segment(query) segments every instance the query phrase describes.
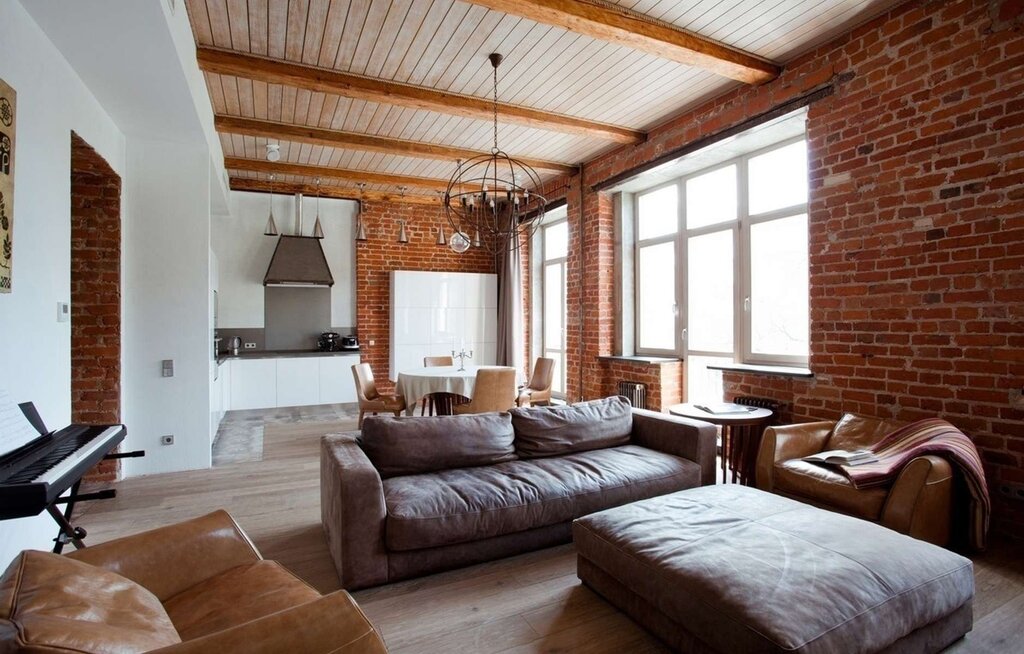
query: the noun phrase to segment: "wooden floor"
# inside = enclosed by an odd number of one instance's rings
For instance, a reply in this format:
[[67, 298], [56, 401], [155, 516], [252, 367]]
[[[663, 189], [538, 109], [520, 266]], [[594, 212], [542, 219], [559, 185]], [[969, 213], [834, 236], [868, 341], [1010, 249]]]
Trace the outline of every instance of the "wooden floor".
[[[519, 652], [641, 653], [666, 651], [658, 642], [579, 583], [571, 544], [468, 568], [355, 593], [357, 600], [383, 635], [392, 654]], [[322, 423], [266, 426], [263, 460], [229, 465], [209, 470], [140, 477], [119, 482], [117, 499], [94, 503], [78, 520], [89, 532], [88, 540], [95, 543], [189, 518], [221, 507], [229, 510], [250, 535], [266, 558], [278, 560], [323, 593], [339, 588], [320, 525], [318, 441], [322, 434], [353, 429], [354, 422]], [[1019, 549], [999, 543], [976, 560], [975, 630], [949, 651], [959, 652], [1024, 652], [1024, 563]]]

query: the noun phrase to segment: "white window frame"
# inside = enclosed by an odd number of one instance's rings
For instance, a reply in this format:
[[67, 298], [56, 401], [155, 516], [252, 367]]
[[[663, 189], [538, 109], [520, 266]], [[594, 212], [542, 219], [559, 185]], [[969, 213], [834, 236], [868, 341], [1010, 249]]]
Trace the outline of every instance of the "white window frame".
[[[565, 389], [568, 380], [567, 363], [568, 348], [566, 338], [567, 302], [568, 250], [564, 256], [548, 259], [546, 251], [546, 230], [564, 223], [567, 227], [567, 232], [571, 231], [571, 225], [569, 225], [567, 212], [563, 210], [564, 215], [552, 220], [545, 220], [537, 231], [538, 237], [535, 241], [535, 250], [538, 254], [538, 264], [536, 268], [540, 282], [535, 287], [539, 292], [539, 302], [534, 305], [539, 311], [539, 319], [535, 324], [540, 332], [535, 340], [539, 348], [538, 356], [545, 357], [549, 351], [558, 352], [561, 356], [560, 367], [562, 391], [551, 391], [554, 397], [561, 399], [566, 397]], [[548, 347], [545, 322], [546, 314], [547, 267], [554, 264], [560, 265], [562, 280], [562, 342], [561, 349]]]
[[[685, 175], [669, 182], [650, 187], [633, 195], [633, 229], [637, 237], [634, 242], [634, 327], [636, 335], [636, 353], [640, 355], [685, 357], [696, 356], [732, 357], [735, 363], [792, 367], [807, 367], [808, 356], [756, 354], [752, 352], [752, 338], [750, 302], [752, 283], [750, 265], [750, 227], [754, 225], [808, 213], [808, 202], [750, 216], [748, 204], [748, 162], [753, 158], [807, 139], [806, 134], [789, 138]], [[734, 249], [733, 349], [731, 353], [689, 349], [686, 336], [688, 321], [687, 285], [688, 281], [688, 240], [693, 237], [732, 229]], [[671, 241], [675, 242], [675, 347], [671, 349], [644, 348], [640, 339], [642, 317], [639, 310], [643, 284], [639, 272], [641, 248]], [[737, 168], [737, 216], [735, 220], [686, 230], [686, 181], [733, 165]], [[674, 185], [677, 189], [677, 227], [675, 233], [641, 240], [639, 234], [641, 196]]]

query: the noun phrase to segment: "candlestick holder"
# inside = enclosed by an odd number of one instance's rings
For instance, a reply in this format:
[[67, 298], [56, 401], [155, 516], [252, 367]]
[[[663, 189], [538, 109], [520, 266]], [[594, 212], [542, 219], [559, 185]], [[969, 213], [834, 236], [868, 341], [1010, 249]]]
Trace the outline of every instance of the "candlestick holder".
[[462, 372], [465, 371], [464, 363], [465, 359], [472, 359], [473, 355], [473, 351], [472, 349], [467, 353], [464, 348], [457, 353], [453, 348], [452, 353], [453, 359], [459, 359], [460, 365], [458, 371]]

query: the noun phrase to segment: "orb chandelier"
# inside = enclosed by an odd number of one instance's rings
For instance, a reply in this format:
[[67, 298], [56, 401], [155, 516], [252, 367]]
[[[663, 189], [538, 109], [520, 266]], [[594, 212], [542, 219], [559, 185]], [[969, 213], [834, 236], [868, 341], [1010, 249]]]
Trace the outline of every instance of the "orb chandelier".
[[489, 155], [484, 154], [459, 163], [445, 193], [442, 203], [449, 223], [453, 231], [450, 241], [450, 248], [459, 253], [467, 251], [471, 245], [484, 248], [491, 253], [519, 248], [522, 235], [531, 236], [543, 219], [546, 199], [537, 192], [541, 187], [541, 178], [531, 167], [503, 152], [498, 146], [498, 68], [503, 59], [502, 55], [494, 53], [488, 56], [493, 69], [493, 145]]

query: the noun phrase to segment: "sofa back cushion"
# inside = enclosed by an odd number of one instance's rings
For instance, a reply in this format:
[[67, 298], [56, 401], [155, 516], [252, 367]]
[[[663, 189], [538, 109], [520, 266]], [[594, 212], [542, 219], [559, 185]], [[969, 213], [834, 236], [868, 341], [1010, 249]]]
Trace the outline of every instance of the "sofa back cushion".
[[360, 445], [382, 478], [433, 472], [441, 470], [489, 465], [516, 459], [511, 420], [508, 413], [494, 413], [435, 417], [390, 417], [374, 416], [365, 418], [360, 439]]
[[11, 564], [0, 580], [0, 651], [93, 652], [144, 652], [182, 642], [159, 599], [144, 587], [116, 573], [52, 553], [28, 550], [21, 553]]
[[853, 450], [869, 448], [900, 427], [901, 423], [847, 413], [835, 425], [823, 450]]
[[617, 396], [598, 400], [563, 406], [512, 409], [512, 422], [515, 432], [515, 449], [520, 458], [537, 458], [624, 445], [630, 442], [632, 427], [632, 407], [625, 397]]

